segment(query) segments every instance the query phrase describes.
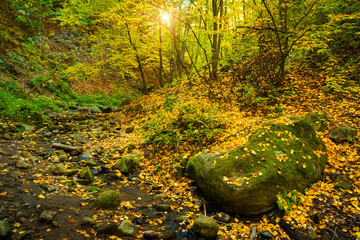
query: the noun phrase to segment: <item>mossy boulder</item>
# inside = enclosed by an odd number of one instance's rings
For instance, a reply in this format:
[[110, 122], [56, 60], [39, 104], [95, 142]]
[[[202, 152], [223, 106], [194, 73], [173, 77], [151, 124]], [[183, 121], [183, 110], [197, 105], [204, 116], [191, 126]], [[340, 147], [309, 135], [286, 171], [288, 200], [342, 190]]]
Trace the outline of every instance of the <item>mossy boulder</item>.
[[216, 205], [228, 212], [247, 215], [261, 214], [273, 208], [275, 204], [277, 194], [286, 190], [302, 190], [319, 179], [324, 169], [327, 159], [326, 148], [323, 142], [316, 134], [312, 126], [300, 118], [292, 122], [284, 123], [273, 122], [262, 126], [252, 134], [246, 144], [235, 149], [220, 154], [210, 153], [203, 153], [192, 158], [187, 165], [187, 174], [194, 179], [205, 195], [212, 199]]
[[117, 207], [120, 202], [120, 192], [112, 190], [105, 190], [98, 195], [97, 200], [97, 205], [99, 208], [106, 209], [113, 209]]
[[140, 155], [133, 154], [130, 154], [126, 155], [116, 162], [115, 167], [115, 168], [120, 170], [123, 173], [127, 174], [138, 168], [140, 160]]
[[339, 127], [335, 129], [330, 132], [330, 139], [337, 143], [348, 141], [349, 142], [353, 142], [357, 137], [357, 130], [347, 125], [341, 127]]

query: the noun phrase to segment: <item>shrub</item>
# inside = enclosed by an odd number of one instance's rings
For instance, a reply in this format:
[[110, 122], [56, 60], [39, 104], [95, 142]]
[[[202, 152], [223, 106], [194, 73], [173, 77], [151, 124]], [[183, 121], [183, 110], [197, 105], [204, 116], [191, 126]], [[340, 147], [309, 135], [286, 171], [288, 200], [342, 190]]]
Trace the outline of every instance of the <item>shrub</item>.
[[212, 106], [201, 102], [188, 100], [187, 102], [179, 101], [172, 95], [166, 98], [164, 105], [164, 108], [158, 112], [154, 118], [144, 124], [144, 126], [147, 130], [147, 139], [150, 143], [162, 148], [168, 147], [173, 148], [186, 144], [196, 146], [204, 146], [212, 143], [219, 134], [221, 134], [226, 123], [226, 121], [218, 116], [219, 110]]

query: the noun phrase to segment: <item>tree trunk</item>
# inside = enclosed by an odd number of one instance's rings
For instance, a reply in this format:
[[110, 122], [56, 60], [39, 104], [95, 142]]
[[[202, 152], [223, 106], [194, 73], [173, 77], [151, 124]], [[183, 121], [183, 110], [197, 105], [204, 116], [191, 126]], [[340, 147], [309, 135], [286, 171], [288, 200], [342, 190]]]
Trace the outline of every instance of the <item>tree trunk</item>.
[[141, 76], [143, 88], [146, 95], [149, 93], [148, 91], [146, 82], [145, 77], [142, 66], [141, 59], [138, 52], [136, 47], [132, 40], [132, 39], [129, 27], [127, 22], [124, 24], [126, 25], [128, 37], [130, 44], [135, 52], [135, 56], [138, 64], [138, 68]]
[[159, 17], [159, 45], [160, 43], [159, 52], [159, 83], [162, 88], [164, 86], [163, 79], [163, 66], [162, 49], [162, 33], [161, 29], [162, 25], [161, 21], [161, 17]]

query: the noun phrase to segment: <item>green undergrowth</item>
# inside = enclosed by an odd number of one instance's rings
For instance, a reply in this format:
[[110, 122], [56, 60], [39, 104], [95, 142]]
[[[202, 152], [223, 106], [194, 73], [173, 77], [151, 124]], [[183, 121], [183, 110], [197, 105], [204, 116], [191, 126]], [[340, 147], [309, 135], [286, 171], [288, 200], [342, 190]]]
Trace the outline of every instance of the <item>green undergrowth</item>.
[[175, 148], [186, 145], [199, 146], [205, 146], [214, 142], [215, 138], [220, 135], [223, 131], [227, 122], [223, 118], [219, 117], [220, 109], [215, 105], [207, 104], [203, 102], [192, 100], [183, 101], [174, 95], [167, 96], [161, 109], [155, 113], [151, 119], [143, 124], [147, 134], [147, 141], [151, 144], [155, 145], [156, 149]]
[[9, 77], [2, 76], [4, 80], [0, 82], [0, 121], [8, 121], [38, 125], [43, 125], [47, 120], [46, 112], [59, 112], [68, 110], [70, 105], [86, 106], [95, 105], [119, 105], [124, 100], [129, 98], [129, 95], [123, 90], [119, 90], [111, 95], [103, 93], [95, 93], [91, 95], [81, 94], [77, 94], [71, 91], [70, 87], [64, 82], [52, 83], [46, 82], [40, 91], [34, 91], [29, 94], [31, 90], [18, 81]]

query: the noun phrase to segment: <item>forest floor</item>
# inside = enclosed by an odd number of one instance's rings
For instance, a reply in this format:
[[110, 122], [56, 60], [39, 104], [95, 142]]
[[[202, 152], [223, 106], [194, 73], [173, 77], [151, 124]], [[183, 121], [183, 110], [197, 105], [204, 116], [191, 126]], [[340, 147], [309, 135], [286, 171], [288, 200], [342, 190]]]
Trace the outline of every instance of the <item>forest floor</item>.
[[[217, 112], [218, 117], [228, 120], [223, 134], [209, 145], [195, 148], [192, 143], [183, 142], [178, 146], [173, 147], [165, 146], [149, 146], [144, 139], [148, 131], [144, 124], [158, 118], [154, 114], [162, 109], [169, 110], [170, 106], [169, 99], [177, 99], [182, 104], [196, 104], [213, 106], [215, 103], [205, 100], [206, 91], [204, 86], [195, 83], [188, 93], [189, 87], [181, 86], [166, 89], [144, 97], [132, 103], [122, 111], [106, 114], [89, 115], [85, 118], [79, 118], [71, 112], [56, 114], [52, 117], [54, 126], [46, 127], [25, 133], [16, 139], [16, 134], [11, 134], [9, 139], [0, 139], [0, 194], [1, 200], [0, 219], [7, 219], [11, 229], [11, 239], [121, 239], [113, 235], [111, 224], [128, 220], [140, 227], [137, 236], [127, 239], [141, 239], [144, 231], [153, 230], [158, 233], [159, 238], [166, 238], [173, 233], [176, 239], [196, 239], [189, 228], [199, 214], [211, 216], [220, 213], [201, 193], [192, 181], [183, 174], [182, 161], [206, 149], [211, 152], [220, 152], [229, 148], [234, 148], [246, 142], [246, 137], [237, 138], [232, 135], [241, 128], [269, 121], [261, 112], [250, 113], [225, 103], [221, 105], [222, 112]], [[312, 225], [320, 239], [356, 239], [360, 233], [360, 206], [359, 202], [360, 180], [359, 142], [336, 144], [329, 139], [329, 130], [333, 127], [347, 124], [359, 130], [360, 105], [356, 99], [345, 95], [339, 100], [318, 90], [316, 80], [313, 86], [307, 82], [303, 84], [299, 81], [293, 88], [298, 92], [281, 100], [284, 115], [301, 116], [312, 111], [322, 111], [331, 117], [330, 128], [324, 132], [318, 133], [327, 147], [329, 159], [322, 179], [314, 184], [306, 192], [302, 202], [293, 205], [291, 210], [285, 215], [275, 211], [260, 216], [250, 217], [231, 215], [228, 222], [220, 224], [219, 235], [226, 239], [248, 239], [252, 227], [256, 225], [258, 232], [268, 230], [278, 239], [286, 239], [306, 237], [306, 227]], [[95, 163], [91, 165], [69, 153], [68, 160], [64, 163], [68, 169], [80, 168], [89, 165], [95, 178], [90, 184], [78, 185], [76, 176], [59, 176], [51, 173], [51, 167], [62, 162], [53, 155], [53, 143], [67, 144], [89, 150]], [[130, 176], [122, 174], [112, 168], [119, 156], [130, 152], [143, 155], [140, 165], [140, 169]], [[105, 188], [118, 190], [121, 194], [120, 206], [114, 210], [103, 210], [96, 208], [96, 195]], [[346, 189], [339, 188], [339, 177], [351, 186]], [[289, 225], [298, 231], [294, 236], [288, 236]], [[26, 159], [30, 165], [21, 167], [18, 163]], [[54, 211], [50, 220], [42, 215]], [[219, 93], [224, 94], [225, 89], [219, 88]], [[169, 120], [174, 112], [169, 112]]]

